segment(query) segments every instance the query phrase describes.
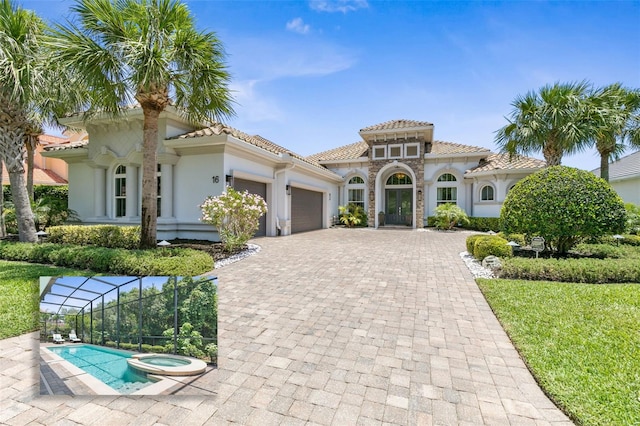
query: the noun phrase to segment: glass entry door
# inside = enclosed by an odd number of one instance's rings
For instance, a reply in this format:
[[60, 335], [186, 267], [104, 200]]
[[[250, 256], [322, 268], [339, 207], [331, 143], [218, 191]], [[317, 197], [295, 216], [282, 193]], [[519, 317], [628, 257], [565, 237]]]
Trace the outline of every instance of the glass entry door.
[[412, 224], [412, 212], [413, 210], [412, 189], [385, 189], [385, 196], [386, 205], [385, 224], [395, 224], [411, 226]]

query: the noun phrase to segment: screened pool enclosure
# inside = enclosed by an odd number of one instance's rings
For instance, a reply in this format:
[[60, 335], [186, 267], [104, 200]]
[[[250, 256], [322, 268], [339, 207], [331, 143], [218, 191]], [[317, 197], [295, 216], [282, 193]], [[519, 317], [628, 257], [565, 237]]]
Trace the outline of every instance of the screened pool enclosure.
[[41, 342], [53, 342], [53, 334], [60, 334], [67, 344], [74, 340], [68, 336], [77, 336], [77, 341], [99, 345], [144, 352], [160, 352], [203, 357], [210, 342], [217, 345], [217, 279], [213, 277], [104, 277], [100, 276], [86, 277], [65, 276], [41, 278], [40, 318], [41, 322]]

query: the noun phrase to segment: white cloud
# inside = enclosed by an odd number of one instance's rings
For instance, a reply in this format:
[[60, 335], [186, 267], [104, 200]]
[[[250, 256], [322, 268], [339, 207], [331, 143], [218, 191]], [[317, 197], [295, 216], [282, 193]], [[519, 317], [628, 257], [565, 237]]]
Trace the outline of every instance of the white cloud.
[[234, 108], [238, 117], [242, 117], [246, 121], [252, 122], [267, 121], [278, 121], [282, 119], [283, 114], [276, 101], [259, 92], [257, 86], [260, 81], [254, 80], [247, 80], [243, 81], [235, 81], [229, 85], [233, 97], [238, 105]]
[[345, 13], [350, 12], [369, 7], [367, 0], [310, 0], [309, 4], [312, 10], [323, 12], [340, 12]]
[[287, 21], [286, 28], [287, 30], [301, 34], [306, 34], [310, 31], [310, 27], [309, 25], [304, 23], [302, 18], [298, 17], [292, 20], [288, 22]]

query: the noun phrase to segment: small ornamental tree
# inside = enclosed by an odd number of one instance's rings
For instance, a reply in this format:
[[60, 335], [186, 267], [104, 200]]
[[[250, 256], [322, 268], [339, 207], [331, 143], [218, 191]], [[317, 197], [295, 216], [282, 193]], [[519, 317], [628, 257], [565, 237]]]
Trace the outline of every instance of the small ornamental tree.
[[216, 197], [211, 196], [207, 197], [201, 206], [202, 214], [201, 221], [215, 226], [226, 251], [231, 252], [244, 246], [259, 228], [259, 218], [267, 212], [267, 205], [264, 199], [258, 195], [247, 193], [249, 191], [239, 192], [228, 186], [221, 195]]
[[451, 230], [458, 224], [465, 225], [469, 223], [469, 219], [466, 213], [459, 207], [455, 204], [451, 203], [445, 203], [435, 208], [435, 225], [438, 229]]
[[573, 246], [584, 238], [624, 232], [627, 217], [623, 201], [611, 186], [604, 180], [587, 171], [561, 166], [552, 166], [537, 172], [525, 178], [510, 190], [502, 206], [501, 215], [502, 228], [505, 233], [523, 233], [529, 236], [543, 236], [549, 248], [565, 255]]

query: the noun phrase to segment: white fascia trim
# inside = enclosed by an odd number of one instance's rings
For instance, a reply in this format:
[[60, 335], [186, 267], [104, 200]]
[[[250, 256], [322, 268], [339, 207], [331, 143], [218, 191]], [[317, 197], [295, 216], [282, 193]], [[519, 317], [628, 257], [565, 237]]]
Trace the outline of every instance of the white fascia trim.
[[360, 158], [351, 159], [329, 160], [322, 160], [317, 162], [320, 164], [325, 165], [340, 164], [361, 163], [368, 163], [370, 158], [366, 157], [358, 157]]
[[88, 154], [89, 152], [88, 148], [68, 148], [70, 149], [65, 149], [49, 151], [42, 151], [41, 154], [44, 157], [61, 159], [70, 158], [88, 158]]
[[327, 169], [323, 169], [319, 168], [297, 158], [292, 158], [293, 162], [297, 168], [303, 168], [304, 170], [316, 175], [326, 178], [328, 178], [337, 183], [344, 181], [341, 176], [332, 171]]

